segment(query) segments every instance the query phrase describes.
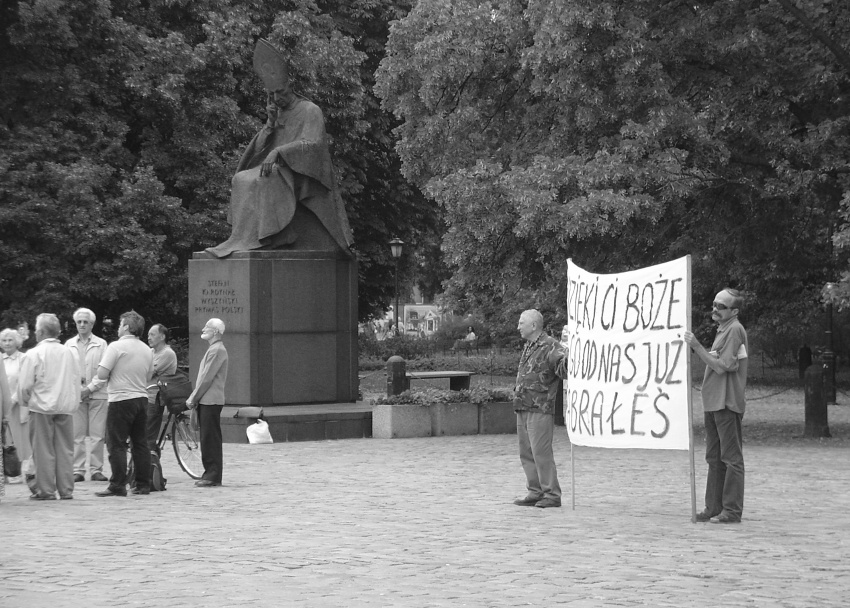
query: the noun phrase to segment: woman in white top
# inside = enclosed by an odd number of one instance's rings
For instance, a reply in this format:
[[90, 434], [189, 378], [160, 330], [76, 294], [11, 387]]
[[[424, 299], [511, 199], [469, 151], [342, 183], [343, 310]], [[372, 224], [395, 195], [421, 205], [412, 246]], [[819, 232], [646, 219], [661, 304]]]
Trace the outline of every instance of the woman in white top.
[[[10, 395], [4, 371], [0, 366], [0, 430], [4, 427], [8, 418], [8, 411], [10, 403]], [[0, 497], [5, 496], [4, 451], [6, 438], [5, 431], [0, 435], [0, 442]]]
[[[29, 434], [29, 409], [20, 405], [18, 390], [18, 379], [21, 367], [25, 354], [19, 350], [23, 343], [23, 339], [19, 332], [14, 329], [8, 328], [0, 331], [0, 346], [5, 372], [10, 393], [10, 400], [6, 414], [6, 421], [11, 432], [11, 438], [7, 438], [7, 443], [14, 443], [19, 457], [21, 460], [23, 473], [30, 473], [32, 453]], [[9, 483], [21, 483], [21, 478], [9, 478]]]

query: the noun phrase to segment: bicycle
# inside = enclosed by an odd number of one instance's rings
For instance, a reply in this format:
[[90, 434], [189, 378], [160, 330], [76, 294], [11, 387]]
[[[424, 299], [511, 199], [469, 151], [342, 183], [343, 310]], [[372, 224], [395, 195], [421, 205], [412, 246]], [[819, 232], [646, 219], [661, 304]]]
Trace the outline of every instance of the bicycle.
[[[201, 479], [204, 470], [201, 455], [199, 431], [192, 429], [188, 411], [175, 411], [168, 407], [169, 412], [168, 417], [161, 428], [156, 445], [150, 450], [160, 456], [166, 444], [170, 439], [179, 466], [193, 479]], [[132, 456], [132, 451], [129, 447], [130, 441], [128, 441], [127, 478], [128, 484], [132, 487], [135, 481], [135, 474]]]
[[175, 412], [169, 408], [169, 416], [162, 428], [156, 446], [157, 451], [160, 455], [165, 444], [170, 438], [176, 459], [180, 467], [193, 479], [201, 479], [204, 471], [201, 454], [199, 431], [193, 429], [187, 411]]

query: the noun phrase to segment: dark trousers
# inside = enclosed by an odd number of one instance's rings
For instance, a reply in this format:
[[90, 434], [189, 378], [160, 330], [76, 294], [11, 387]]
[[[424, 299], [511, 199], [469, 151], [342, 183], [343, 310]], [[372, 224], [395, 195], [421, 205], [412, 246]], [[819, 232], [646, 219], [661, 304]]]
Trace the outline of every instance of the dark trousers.
[[221, 484], [222, 478], [223, 463], [222, 434], [220, 422], [220, 416], [223, 405], [207, 405], [199, 404], [198, 413], [200, 429], [200, 440], [202, 463], [204, 467], [204, 472], [202, 479], [211, 481], [217, 484]]
[[127, 451], [127, 438], [131, 440], [135, 474], [137, 488], [144, 489], [150, 487], [151, 462], [146, 433], [147, 411], [147, 396], [122, 401], [110, 402], [107, 414], [106, 427], [106, 443], [109, 454], [109, 461], [112, 471], [109, 487], [114, 493], [126, 493]]
[[705, 503], [707, 512], [714, 515], [724, 513], [740, 520], [743, 509], [745, 473], [742, 447], [741, 414], [727, 409], [704, 413], [706, 433], [706, 461], [709, 467], [706, 488]]
[[165, 406], [161, 405], [158, 394], [154, 403], [148, 402], [147, 409], [147, 416], [146, 431], [148, 444], [150, 451], [156, 451], [157, 455], [161, 456], [157, 443], [161, 430]]

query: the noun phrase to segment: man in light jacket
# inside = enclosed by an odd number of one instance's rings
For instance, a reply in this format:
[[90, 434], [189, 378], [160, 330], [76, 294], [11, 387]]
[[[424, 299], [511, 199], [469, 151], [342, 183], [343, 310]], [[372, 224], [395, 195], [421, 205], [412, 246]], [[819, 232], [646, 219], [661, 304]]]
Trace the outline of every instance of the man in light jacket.
[[201, 363], [194, 390], [186, 401], [186, 405], [191, 408], [197, 407], [200, 427], [200, 438], [202, 462], [205, 470], [201, 480], [197, 481], [195, 485], [199, 487], [221, 486], [223, 465], [222, 436], [220, 421], [220, 414], [225, 401], [224, 391], [228, 368], [228, 352], [221, 341], [225, 330], [225, 324], [219, 319], [213, 318], [208, 321], [202, 330], [201, 337], [210, 344]]
[[88, 397], [83, 398], [74, 416], [74, 482], [83, 482], [85, 478], [87, 452], [86, 437], [91, 438], [91, 453], [89, 465], [92, 481], [109, 481], [102, 471], [104, 459], [104, 438], [108, 403], [105, 385], [98, 386], [96, 378], [99, 364], [107, 348], [107, 342], [93, 333], [96, 316], [94, 312], [86, 308], [79, 308], [74, 312], [73, 317], [78, 334], [64, 343], [79, 359], [81, 389], [88, 389]]
[[55, 500], [57, 490], [61, 499], [72, 499], [74, 486], [73, 452], [74, 446], [74, 426], [73, 415], [79, 406], [81, 393], [80, 378], [77, 357], [58, 340], [62, 326], [54, 314], [40, 314], [36, 321], [36, 333], [37, 345], [26, 353], [19, 378], [20, 401], [30, 409], [30, 431], [35, 471], [35, 479], [28, 481], [33, 500]]

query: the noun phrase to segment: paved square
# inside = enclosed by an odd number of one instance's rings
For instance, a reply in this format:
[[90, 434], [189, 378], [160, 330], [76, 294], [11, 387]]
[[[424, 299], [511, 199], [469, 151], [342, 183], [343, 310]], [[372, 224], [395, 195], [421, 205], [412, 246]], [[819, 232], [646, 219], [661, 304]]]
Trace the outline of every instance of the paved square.
[[[570, 510], [570, 452], [565, 428], [557, 428], [555, 449], [564, 495], [564, 508], [543, 510], [510, 504], [525, 491], [514, 435], [396, 439], [364, 439], [249, 446], [225, 444], [224, 487], [197, 490], [168, 453], [163, 459], [168, 491], [144, 497], [98, 498], [93, 495], [105, 483], [78, 483], [73, 501], [32, 502], [24, 486], [10, 485], [0, 507], [2, 527], [0, 605], [4, 608], [131, 606], [179, 607], [288, 606], [565, 606], [846, 607], [850, 596], [850, 450], [847, 442], [792, 441], [787, 445], [745, 445], [748, 484], [742, 525], [691, 524], [688, 452], [575, 448], [576, 511]], [[699, 439], [696, 457], [697, 500], [700, 507], [706, 468]]]

